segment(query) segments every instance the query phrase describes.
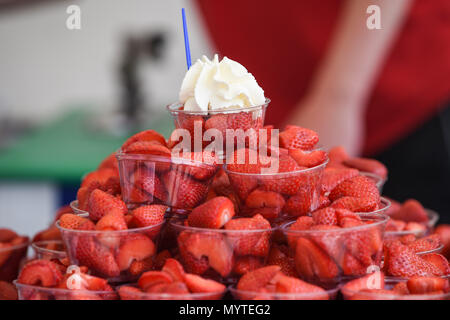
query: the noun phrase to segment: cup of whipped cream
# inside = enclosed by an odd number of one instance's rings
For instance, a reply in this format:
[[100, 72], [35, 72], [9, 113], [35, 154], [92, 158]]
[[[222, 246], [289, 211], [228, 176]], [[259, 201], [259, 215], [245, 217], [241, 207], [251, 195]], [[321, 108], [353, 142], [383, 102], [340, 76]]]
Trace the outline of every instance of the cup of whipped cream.
[[[222, 139], [225, 148], [227, 138], [237, 141], [236, 135], [244, 133], [246, 146], [252, 138], [256, 142], [259, 129], [263, 128], [265, 111], [271, 100], [264, 96], [264, 91], [258, 84], [254, 76], [241, 64], [226, 57], [219, 61], [217, 53], [211, 61], [205, 55], [190, 67], [183, 80], [179, 94], [179, 102], [166, 106], [173, 117], [176, 129], [186, 129], [190, 136], [193, 145], [195, 140], [201, 140], [195, 145], [204, 147], [217, 139]], [[240, 133], [235, 131], [240, 129]]]

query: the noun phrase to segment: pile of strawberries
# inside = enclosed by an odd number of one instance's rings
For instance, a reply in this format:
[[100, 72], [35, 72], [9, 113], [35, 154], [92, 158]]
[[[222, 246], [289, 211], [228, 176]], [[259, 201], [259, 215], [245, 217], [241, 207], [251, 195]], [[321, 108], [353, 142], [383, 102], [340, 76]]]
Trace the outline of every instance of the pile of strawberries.
[[422, 299], [439, 300], [446, 299], [445, 296], [449, 291], [450, 287], [448, 279], [432, 276], [413, 276], [407, 280], [387, 280], [382, 272], [376, 272], [351, 281], [342, 286], [341, 291], [345, 299], [354, 300], [405, 300]]

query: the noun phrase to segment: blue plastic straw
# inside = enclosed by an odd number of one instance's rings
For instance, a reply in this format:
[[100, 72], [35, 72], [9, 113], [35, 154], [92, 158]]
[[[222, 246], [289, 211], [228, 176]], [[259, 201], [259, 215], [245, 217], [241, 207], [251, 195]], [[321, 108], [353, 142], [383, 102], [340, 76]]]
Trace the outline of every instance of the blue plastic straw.
[[187, 65], [188, 71], [191, 66], [191, 57], [190, 50], [188, 33], [186, 19], [185, 8], [182, 8], [182, 16], [183, 26], [184, 36], [185, 46], [185, 50]]

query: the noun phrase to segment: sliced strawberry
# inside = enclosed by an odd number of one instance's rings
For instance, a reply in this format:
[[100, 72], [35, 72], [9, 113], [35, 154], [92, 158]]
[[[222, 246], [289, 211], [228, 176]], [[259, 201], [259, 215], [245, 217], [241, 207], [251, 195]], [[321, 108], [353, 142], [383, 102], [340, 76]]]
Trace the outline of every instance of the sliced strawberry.
[[139, 261], [135, 260], [131, 263], [131, 264], [128, 271], [133, 276], [138, 276], [147, 271], [151, 270], [153, 266], [153, 261], [151, 257]]
[[315, 194], [314, 190], [310, 190], [309, 188], [301, 188], [296, 195], [291, 196], [286, 202], [285, 206], [284, 206], [282, 211], [294, 217], [303, 216], [309, 214], [313, 210], [315, 206], [314, 202]]
[[378, 205], [376, 201], [372, 198], [365, 198], [367, 197], [362, 198], [356, 197], [344, 196], [334, 201], [330, 206], [331, 207], [337, 209], [344, 209], [349, 210], [355, 212], [371, 212], [377, 209]]
[[398, 211], [391, 214], [391, 218], [394, 219], [401, 220], [407, 222], [428, 222], [428, 216], [426, 211], [422, 205], [418, 201], [413, 199], [408, 199], [410, 200], [405, 201], [401, 207]]
[[344, 223], [344, 221], [343, 220], [347, 218], [349, 219], [353, 219], [359, 221], [361, 221], [361, 219], [359, 215], [349, 210], [343, 209], [335, 209], [336, 216], [338, 221], [338, 223], [342, 228], [342, 226]]
[[240, 279], [237, 285], [237, 289], [244, 291], [256, 292], [265, 287], [269, 284], [280, 271], [280, 266], [268, 266], [254, 270], [243, 275]]
[[119, 295], [121, 300], [139, 300], [140, 297], [142, 297], [143, 293], [140, 289], [132, 286], [126, 285], [119, 287], [118, 292]]
[[[301, 280], [294, 277], [284, 276], [286, 275], [282, 275], [277, 278], [276, 287], [276, 292], [283, 293], [309, 294], [311, 294], [311, 299], [316, 300], [328, 300], [329, 297], [326, 291], [320, 287], [313, 285]], [[308, 297], [304, 299], [309, 300]]]
[[313, 279], [325, 282], [332, 280], [337, 277], [339, 270], [337, 266], [329, 256], [322, 251], [319, 247], [309, 240], [305, 238], [298, 238], [296, 243], [295, 262], [296, 270], [300, 276], [309, 279]]
[[250, 193], [247, 198], [245, 202], [246, 207], [252, 209], [256, 209], [254, 213], [258, 213], [262, 209], [273, 209], [275, 210], [270, 210], [264, 214], [261, 213], [262, 215], [271, 219], [276, 218], [281, 211], [285, 204], [284, 198], [278, 193], [271, 191], [265, 191], [260, 189], [256, 189]]
[[374, 200], [378, 204], [380, 196], [377, 188], [375, 184], [371, 180], [364, 176], [358, 176], [348, 179], [347, 179], [342, 182], [332, 190], [329, 196], [330, 200], [333, 201], [345, 196], [362, 198]]
[[[314, 225], [314, 221], [312, 217], [308, 216], [303, 216], [301, 217], [300, 217], [293, 223], [289, 226], [289, 231], [295, 232], [296, 231], [308, 230], [309, 229]], [[295, 250], [298, 236], [293, 233], [287, 235], [288, 241], [288, 243], [291, 249]]]
[[303, 167], [307, 167], [309, 168], [317, 166], [323, 163], [324, 163], [327, 158], [326, 152], [321, 150], [317, 150], [309, 152], [301, 150], [302, 149], [289, 149], [289, 155], [296, 161], [299, 166]]
[[132, 213], [133, 218], [133, 223], [138, 227], [145, 227], [158, 225], [164, 221], [164, 216], [166, 211], [168, 207], [164, 205], [153, 204], [139, 207], [133, 210]]
[[367, 289], [384, 289], [384, 275], [381, 271], [377, 271], [367, 275], [363, 277], [352, 280], [346, 283], [341, 289], [342, 292], [347, 299], [356, 293], [362, 290]]
[[335, 210], [332, 208], [323, 208], [325, 209], [320, 209], [315, 211], [312, 213], [312, 217], [314, 221], [315, 224], [332, 225], [336, 225], [339, 223], [338, 222]]
[[277, 265], [280, 267], [280, 271], [284, 274], [288, 276], [295, 277], [297, 276], [297, 273], [295, 269], [295, 264], [294, 259], [286, 254], [287, 248], [283, 251], [280, 246], [274, 244], [270, 250], [267, 262], [268, 265]]
[[33, 260], [25, 265], [21, 271], [18, 277], [18, 283], [32, 285], [36, 285], [46, 287], [51, 287], [55, 286], [62, 280], [63, 276], [58, 265], [48, 260]]
[[209, 268], [208, 258], [203, 256], [198, 260], [194, 255], [189, 252], [188, 243], [191, 233], [187, 231], [184, 231], [179, 234], [178, 239], [178, 246], [180, 255], [184, 266], [187, 272], [198, 274], [200, 275], [206, 272]]
[[442, 272], [432, 264], [423, 259], [415, 254], [413, 250], [397, 241], [395, 241], [386, 246], [385, 257], [385, 268], [390, 275], [403, 278], [409, 278], [413, 276], [425, 276], [442, 275]]
[[169, 202], [172, 207], [185, 209], [189, 208], [193, 208], [200, 204], [204, 200], [207, 195], [208, 190], [209, 186], [203, 182], [190, 178], [190, 176], [178, 171], [171, 170], [163, 175], [163, 181], [169, 195]]
[[264, 266], [264, 264], [261, 258], [252, 256], [241, 256], [243, 257], [238, 257], [234, 263], [233, 271], [237, 274], [242, 275], [248, 272], [255, 270]]
[[280, 146], [288, 149], [292, 148], [293, 149], [297, 149], [310, 150], [319, 142], [319, 137], [317, 133], [312, 130], [300, 127], [294, 126], [290, 126], [279, 134], [280, 142]]
[[160, 268], [161, 270], [164, 265], [166, 260], [173, 257], [172, 256], [171, 254], [168, 250], [165, 250], [161, 251], [155, 256], [154, 261], [154, 265], [155, 269], [159, 270]]
[[222, 284], [213, 280], [205, 279], [197, 275], [188, 273], [184, 275], [184, 280], [190, 292], [195, 293], [219, 293], [218, 298], [225, 291], [226, 287]]
[[[415, 253], [429, 251], [437, 248], [441, 246], [441, 241], [439, 236], [437, 235], [431, 235], [426, 237], [418, 239], [413, 242], [407, 244], [409, 248], [411, 248]], [[403, 242], [404, 244], [404, 239]]]
[[251, 218], [240, 218], [231, 220], [223, 227], [227, 230], [245, 231], [260, 230], [262, 232], [231, 232], [227, 233], [227, 239], [234, 250], [235, 254], [243, 256], [248, 255], [252, 255], [262, 257], [264, 257], [268, 255], [270, 244], [270, 239], [271, 231], [262, 231], [263, 230], [267, 230], [271, 228], [270, 223], [260, 215], [256, 215]]
[[117, 198], [98, 189], [95, 189], [91, 194], [89, 198], [88, 206], [89, 216], [92, 220], [97, 221], [101, 219], [105, 215], [111, 213], [116, 213], [124, 215], [127, 213], [127, 208], [124, 202], [118, 198]]
[[162, 283], [166, 284], [174, 282], [173, 281], [171, 277], [168, 273], [161, 271], [148, 271], [144, 273], [143, 273], [139, 279], [138, 282], [139, 287], [143, 290], [146, 291], [151, 287], [158, 284]]
[[163, 184], [158, 177], [157, 173], [152, 169], [138, 167], [131, 177], [129, 182], [133, 184], [135, 188], [139, 190], [144, 191], [144, 198], [142, 202], [155, 202], [157, 199], [164, 202], [167, 200], [167, 192]]
[[96, 227], [97, 230], [102, 231], [124, 230], [127, 229], [127, 225], [123, 214], [115, 212], [105, 215], [97, 222]]
[[114, 254], [111, 249], [100, 244], [94, 243], [90, 250], [88, 254], [88, 262], [85, 264], [88, 266], [97, 274], [104, 277], [116, 277], [120, 274], [120, 270], [114, 257]]
[[172, 277], [173, 281], [184, 281], [185, 273], [185, 272], [181, 264], [175, 259], [170, 258], [165, 261], [164, 267], [163, 265], [162, 271], [166, 272]]
[[423, 255], [422, 254], [421, 258], [429, 263], [430, 263], [440, 270], [443, 275], [450, 275], [450, 265], [448, 261], [443, 255], [435, 253], [431, 253]]
[[125, 150], [129, 146], [135, 142], [140, 141], [155, 141], [159, 143], [164, 146], [166, 146], [166, 142], [164, 136], [154, 130], [145, 130], [134, 135], [127, 139], [122, 146], [122, 149]]
[[330, 162], [341, 163], [345, 160], [349, 158], [349, 156], [345, 150], [343, 146], [337, 146], [330, 149], [329, 152], [328, 156], [330, 160]]
[[344, 275], [352, 276], [359, 275], [363, 276], [362, 275], [366, 274], [367, 268], [367, 266], [363, 264], [350, 253], [349, 252], [345, 252], [343, 257], [342, 260], [341, 267]]
[[411, 294], [426, 294], [431, 293], [437, 291], [442, 291], [447, 292], [449, 289], [449, 284], [448, 279], [437, 277], [422, 277], [416, 276], [411, 278], [407, 281], [407, 285], [408, 289]]
[[121, 244], [118, 250], [116, 257], [117, 262], [118, 266], [121, 271], [128, 269], [134, 260], [140, 261], [150, 257], [154, 255], [156, 251], [155, 245], [152, 240], [143, 234], [135, 233], [136, 234], [131, 234], [125, 237], [121, 240]]
[[343, 161], [343, 164], [348, 167], [357, 169], [360, 171], [372, 173], [382, 178], [382, 179], [386, 179], [387, 177], [388, 171], [385, 165], [378, 161], [374, 159], [362, 158], [354, 157], [356, 158], [348, 158]]
[[63, 214], [60, 219], [59, 221], [59, 225], [63, 228], [67, 229], [80, 230], [95, 230], [95, 225], [89, 219], [81, 217], [77, 215], [73, 214]]
[[359, 172], [355, 169], [345, 168], [326, 168], [323, 173], [321, 182], [322, 188], [322, 192], [326, 193], [330, 192], [338, 185], [342, 182], [353, 177], [358, 176]]
[[222, 233], [202, 232], [195, 233], [191, 233], [186, 243], [187, 250], [195, 259], [199, 260], [206, 256], [209, 266], [222, 276], [225, 277], [231, 272], [233, 263], [233, 252]]
[[225, 197], [216, 197], [191, 210], [193, 211], [188, 215], [188, 224], [193, 227], [218, 229], [225, 225], [235, 214], [234, 207], [232, 201]]
[[[172, 160], [177, 162], [177, 169], [182, 172], [187, 173], [197, 180], [206, 180], [211, 178], [217, 171], [218, 167], [219, 159], [216, 154], [212, 152], [202, 151], [196, 152], [185, 152], [178, 156], [182, 159], [179, 160], [172, 155]], [[183, 160], [183, 159], [189, 160], [185, 166]]]

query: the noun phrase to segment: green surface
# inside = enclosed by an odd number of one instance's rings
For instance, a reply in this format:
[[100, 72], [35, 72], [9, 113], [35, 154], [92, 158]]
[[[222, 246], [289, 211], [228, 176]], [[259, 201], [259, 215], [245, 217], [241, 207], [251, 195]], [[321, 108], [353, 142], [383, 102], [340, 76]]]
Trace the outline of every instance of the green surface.
[[[48, 180], [69, 183], [78, 183], [84, 173], [94, 170], [102, 160], [112, 152], [118, 149], [129, 135], [118, 136], [95, 130], [88, 120], [89, 115], [80, 111], [67, 114], [60, 119], [38, 129], [23, 137], [11, 147], [0, 153], [0, 179], [29, 180]], [[156, 130], [167, 137], [174, 127], [169, 115], [154, 119], [147, 127]]]

